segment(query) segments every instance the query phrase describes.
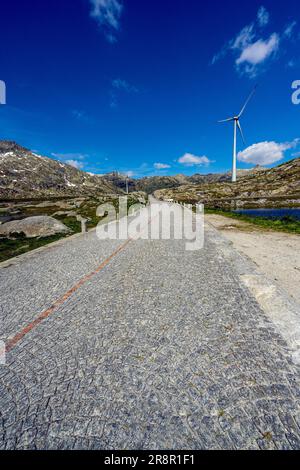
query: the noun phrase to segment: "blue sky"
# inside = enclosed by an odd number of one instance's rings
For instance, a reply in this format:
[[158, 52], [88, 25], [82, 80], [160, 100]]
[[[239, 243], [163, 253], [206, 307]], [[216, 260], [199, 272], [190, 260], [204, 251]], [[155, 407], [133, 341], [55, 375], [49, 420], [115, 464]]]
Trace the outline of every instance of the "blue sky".
[[13, 140], [39, 153], [68, 162], [90, 172], [99, 174], [117, 169], [137, 176], [149, 175], [223, 171], [231, 167], [232, 141], [232, 125], [215, 122], [237, 113], [255, 84], [260, 84], [241, 122], [246, 139], [246, 149], [239, 138], [239, 168], [248, 168], [257, 163], [272, 164], [280, 163], [300, 154], [300, 107], [292, 103], [292, 82], [300, 78], [300, 9], [298, 1], [228, 1], [202, 2], [195, 0], [11, 0], [2, 0], [1, 6], [0, 53], [0, 80], [5, 81], [7, 89], [7, 104], [0, 107], [0, 138]]

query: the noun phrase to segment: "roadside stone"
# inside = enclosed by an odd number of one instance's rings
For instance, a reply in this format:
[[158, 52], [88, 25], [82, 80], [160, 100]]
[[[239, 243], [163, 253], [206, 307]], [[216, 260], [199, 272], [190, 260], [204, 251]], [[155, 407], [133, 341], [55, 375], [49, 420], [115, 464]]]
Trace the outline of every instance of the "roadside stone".
[[19, 235], [24, 235], [28, 238], [42, 237], [46, 237], [61, 233], [71, 233], [71, 230], [59, 221], [52, 217], [48, 216], [36, 216], [23, 219], [4, 223], [0, 227], [0, 236], [3, 236], [11, 238], [15, 238]]

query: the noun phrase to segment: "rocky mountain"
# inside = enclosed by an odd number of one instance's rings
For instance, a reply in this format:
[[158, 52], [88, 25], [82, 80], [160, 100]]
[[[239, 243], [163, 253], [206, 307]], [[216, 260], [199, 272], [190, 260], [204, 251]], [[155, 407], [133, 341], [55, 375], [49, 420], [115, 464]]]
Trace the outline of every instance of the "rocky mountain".
[[[141, 191], [145, 192], [149, 194], [153, 193], [156, 189], [171, 188], [175, 188], [181, 185], [189, 182], [189, 178], [184, 175], [178, 175], [176, 176], [156, 176], [139, 178], [139, 179], [128, 178], [128, 186], [129, 192], [136, 191]], [[113, 172], [104, 175], [104, 178], [109, 182], [121, 189], [126, 191], [126, 176], [118, 172]]]
[[128, 178], [123, 174], [119, 172], [115, 171], [115, 172], [108, 173], [104, 175], [103, 174], [103, 179], [107, 181], [110, 184], [122, 190], [122, 191], [126, 191], [126, 180], [127, 178], [128, 184], [128, 188], [129, 192], [138, 191], [137, 184], [136, 180], [132, 178]]
[[[128, 184], [130, 193], [137, 191], [156, 194], [160, 198], [172, 198], [178, 200], [196, 202], [201, 201], [208, 205], [215, 207], [268, 207], [300, 205], [300, 158], [270, 169], [263, 168], [258, 166], [250, 170], [238, 170], [238, 183], [232, 184], [230, 180], [231, 176], [230, 172], [225, 173], [187, 176], [181, 174], [173, 176], [158, 176], [146, 177], [138, 179], [128, 178]], [[38, 155], [14, 142], [6, 141], [0, 141], [0, 199], [9, 200], [90, 197], [97, 196], [116, 196], [124, 193], [126, 186], [126, 177], [116, 171], [102, 176], [92, 175], [61, 162], [50, 158]]]
[[214, 182], [200, 181], [193, 177], [189, 178], [195, 182], [171, 189], [157, 190], [154, 194], [161, 199], [173, 199], [177, 201], [192, 202], [190, 203], [201, 202], [210, 207], [230, 208], [243, 207], [251, 208], [260, 207], [283, 207], [300, 206], [300, 158], [298, 158], [270, 169], [264, 169], [259, 167], [247, 172], [239, 173], [237, 183], [219, 180]]
[[151, 177], [147, 177], [137, 180], [137, 184], [138, 188], [142, 191], [144, 191], [149, 194], [153, 193], [154, 191], [158, 189], [169, 188], [175, 188], [179, 187], [182, 183], [180, 179], [179, 179], [175, 176], [155, 176]]
[[[231, 177], [232, 173], [230, 171], [223, 173], [211, 173], [203, 175], [204, 174], [196, 174], [186, 178], [188, 180], [185, 184], [192, 183], [197, 184], [204, 183], [208, 183], [227, 182], [231, 181]], [[256, 174], [266, 169], [258, 165], [253, 168], [249, 169], [241, 169], [237, 170], [237, 177], [239, 178], [248, 177]]]
[[104, 178], [99, 176], [94, 176], [63, 163], [43, 156], [38, 155], [14, 142], [6, 141], [0, 141], [0, 199], [14, 199], [37, 198], [90, 196], [97, 195], [122, 193], [122, 191], [111, 182]]
[[[128, 178], [129, 191], [143, 191], [150, 194], [159, 189], [177, 188], [182, 185], [188, 184], [211, 183], [227, 181], [230, 181], [231, 177], [231, 172], [225, 173], [197, 174], [190, 176], [180, 174], [173, 176], [159, 176], [145, 177], [137, 179]], [[103, 176], [106, 180], [123, 190], [126, 190], [126, 183], [125, 176], [117, 172], [107, 174]], [[238, 170], [238, 177], [248, 176], [255, 174], [265, 169], [258, 166], [253, 169], [247, 170]]]

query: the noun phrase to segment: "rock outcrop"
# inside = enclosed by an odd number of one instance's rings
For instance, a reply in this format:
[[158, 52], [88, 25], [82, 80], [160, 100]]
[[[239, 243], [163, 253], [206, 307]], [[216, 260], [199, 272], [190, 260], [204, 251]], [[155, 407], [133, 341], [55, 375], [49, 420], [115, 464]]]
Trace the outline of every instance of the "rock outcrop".
[[54, 218], [49, 216], [36, 216], [32, 217], [29, 217], [21, 220], [17, 220], [5, 223], [0, 226], [0, 237], [11, 238], [16, 238], [22, 236], [29, 238], [36, 238], [46, 237], [58, 234], [66, 234], [71, 233], [71, 230], [62, 223]]

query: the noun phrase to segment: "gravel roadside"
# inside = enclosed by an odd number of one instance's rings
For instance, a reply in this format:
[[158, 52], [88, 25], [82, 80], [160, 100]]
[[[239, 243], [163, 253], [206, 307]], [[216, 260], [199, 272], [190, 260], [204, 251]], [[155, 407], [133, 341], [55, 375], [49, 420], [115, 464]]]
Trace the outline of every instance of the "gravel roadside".
[[300, 236], [282, 232], [266, 231], [247, 223], [219, 215], [213, 214], [207, 214], [205, 219], [221, 232], [225, 237], [231, 241], [236, 249], [250, 258], [258, 267], [260, 271], [273, 281], [276, 285], [285, 289], [290, 296], [300, 304]]

